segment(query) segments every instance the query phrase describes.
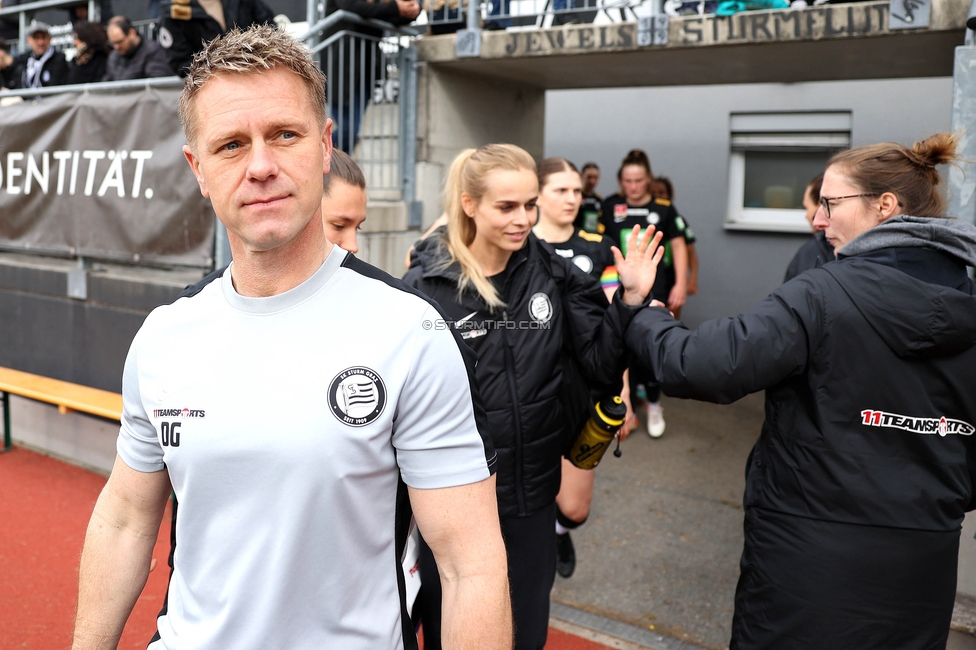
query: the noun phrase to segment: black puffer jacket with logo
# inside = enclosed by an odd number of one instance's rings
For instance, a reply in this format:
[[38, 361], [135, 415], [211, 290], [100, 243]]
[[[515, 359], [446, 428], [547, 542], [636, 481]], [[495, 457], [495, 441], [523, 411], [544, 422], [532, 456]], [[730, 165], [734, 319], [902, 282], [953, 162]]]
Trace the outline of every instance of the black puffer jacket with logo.
[[416, 245], [404, 281], [437, 301], [466, 342], [478, 355], [476, 375], [498, 459], [496, 484], [501, 517], [526, 516], [552, 503], [559, 489], [561, 457], [570, 434], [561, 400], [564, 352], [573, 356], [591, 385], [617, 386], [625, 366], [623, 334], [639, 308], [627, 306], [617, 295], [609, 308], [599, 282], [556, 253], [548, 244], [530, 235], [525, 247], [513, 255], [507, 266], [506, 308], [493, 314], [475, 291], [458, 292], [459, 265], [444, 266], [449, 254], [439, 232]]
[[966, 274], [966, 264], [976, 265], [976, 228], [952, 220], [897, 217], [864, 233], [843, 248], [840, 259], [808, 271], [787, 282], [744, 315], [707, 322], [691, 332], [662, 309], [647, 309], [636, 317], [627, 334], [628, 346], [652, 369], [666, 394], [726, 404], [752, 392], [766, 389], [766, 419], [748, 464], [744, 506], [822, 521], [930, 531], [958, 531], [965, 513], [976, 508], [973, 485], [976, 474], [976, 287]]

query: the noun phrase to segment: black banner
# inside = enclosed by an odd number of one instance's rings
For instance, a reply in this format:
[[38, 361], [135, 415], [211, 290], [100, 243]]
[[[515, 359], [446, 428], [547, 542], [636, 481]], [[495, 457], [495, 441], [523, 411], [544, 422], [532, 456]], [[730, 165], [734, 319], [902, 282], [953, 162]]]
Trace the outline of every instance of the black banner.
[[211, 266], [214, 218], [210, 202], [203, 198], [181, 150], [185, 141], [177, 114], [178, 89], [151, 89], [116, 93], [71, 93], [0, 107], [0, 249], [35, 252], [134, 262], [204, 267]]

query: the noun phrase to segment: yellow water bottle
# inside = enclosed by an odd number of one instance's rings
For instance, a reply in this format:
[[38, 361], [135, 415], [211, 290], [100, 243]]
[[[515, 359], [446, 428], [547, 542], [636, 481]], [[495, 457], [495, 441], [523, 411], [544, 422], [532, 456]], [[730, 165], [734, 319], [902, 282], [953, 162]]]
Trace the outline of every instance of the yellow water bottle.
[[626, 415], [626, 406], [620, 396], [611, 396], [603, 399], [591, 408], [591, 416], [585, 425], [574, 444], [569, 456], [570, 461], [576, 466], [582, 469], [594, 469], [599, 463], [603, 455], [609, 447], [617, 431], [623, 425]]

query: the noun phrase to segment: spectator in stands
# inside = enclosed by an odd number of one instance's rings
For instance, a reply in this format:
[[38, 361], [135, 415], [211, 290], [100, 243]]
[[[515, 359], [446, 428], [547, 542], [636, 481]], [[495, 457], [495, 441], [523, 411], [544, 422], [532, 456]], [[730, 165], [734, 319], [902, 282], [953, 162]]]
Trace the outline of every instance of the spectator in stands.
[[170, 66], [180, 77], [185, 77], [194, 54], [202, 50], [204, 44], [235, 27], [245, 29], [252, 25], [274, 24], [274, 13], [263, 0], [161, 0], [162, 19], [159, 34], [159, 43], [166, 51]]
[[[348, 153], [352, 153], [365, 109], [371, 98], [374, 82], [384, 77], [382, 54], [371, 42], [364, 43], [362, 39], [346, 37], [322, 53], [322, 66], [327, 78], [327, 96], [330, 114], [336, 124], [333, 134], [333, 145]], [[406, 25], [413, 21], [421, 11], [419, 3], [413, 0], [393, 0], [374, 2], [366, 0], [326, 0], [326, 15], [342, 10], [354, 13], [364, 18], [380, 20], [395, 25]], [[322, 34], [324, 39], [341, 31], [360, 34], [368, 38], [379, 38], [384, 34], [381, 29], [344, 21]], [[359, 82], [365, 76], [364, 83]]]
[[426, 0], [425, 7], [428, 16], [429, 30], [431, 34], [435, 35], [451, 33], [455, 33], [460, 29], [464, 29], [466, 24], [459, 11], [460, 0]]
[[[69, 20], [74, 28], [78, 23], [89, 21], [88, 2], [83, 2], [76, 5], [68, 7], [61, 7], [67, 12]], [[112, 6], [112, 0], [99, 0], [99, 12], [102, 22], [103, 26], [108, 17], [113, 15]]]
[[[488, 14], [488, 18], [484, 23], [484, 30], [502, 30], [506, 29], [512, 25], [512, 19], [508, 17], [511, 13], [510, 0], [489, 0]], [[507, 16], [504, 18], [495, 18], [499, 16]]]
[[[595, 0], [553, 0], [553, 10], [558, 13], [553, 14], [552, 26], [558, 25], [592, 23], [598, 13], [596, 9], [597, 4]], [[574, 9], [586, 8], [591, 10], [586, 11], [567, 11], [567, 9]]]
[[10, 46], [4, 38], [0, 36], [0, 89], [5, 88], [11, 88], [15, 87], [15, 83], [13, 79], [14, 63], [14, 58], [10, 53]]
[[100, 24], [88, 21], [82, 21], [75, 24], [74, 29], [74, 42], [76, 50], [75, 56], [69, 64], [67, 83], [72, 84], [88, 83], [101, 81], [105, 74], [109, 55], [108, 38], [105, 30]]
[[[683, 222], [684, 226], [682, 232], [687, 247], [688, 261], [687, 295], [690, 296], [698, 293], [699, 262], [696, 247], [696, 237], [686, 218], [679, 215], [679, 219]], [[673, 185], [669, 178], [662, 176], [656, 176], [652, 182], [652, 194], [655, 198], [673, 202], [674, 198], [674, 190]], [[682, 306], [671, 310], [676, 319], [680, 319]]]
[[174, 72], [170, 65], [166, 53], [158, 43], [141, 37], [132, 25], [130, 20], [124, 16], [115, 16], [109, 22], [107, 33], [109, 41], [114, 50], [108, 58], [107, 71], [104, 77], [104, 81], [111, 81], [172, 76]]
[[66, 84], [68, 73], [68, 65], [64, 55], [52, 48], [50, 29], [46, 23], [34, 20], [27, 27], [27, 42], [30, 50], [15, 57], [13, 62], [16, 87], [21, 88], [38, 88]]
[[[0, 17], [0, 38], [4, 39], [11, 43], [19, 40], [19, 18], [18, 14], [13, 14]], [[3, 8], [11, 8], [15, 5], [23, 3], [20, 0], [1, 0], [0, 5]]]

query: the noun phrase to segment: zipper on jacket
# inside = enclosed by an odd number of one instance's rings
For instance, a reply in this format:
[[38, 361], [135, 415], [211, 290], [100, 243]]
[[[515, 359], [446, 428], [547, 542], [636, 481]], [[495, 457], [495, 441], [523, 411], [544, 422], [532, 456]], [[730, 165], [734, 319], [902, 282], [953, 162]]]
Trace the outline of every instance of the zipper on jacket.
[[[513, 343], [507, 329], [503, 327], [502, 331], [505, 343], [506, 374], [511, 395], [513, 422], [515, 437], [515, 488], [519, 514], [521, 516], [526, 515], [525, 499], [522, 482], [522, 465], [523, 461], [522, 444], [522, 433], [518, 406], [519, 402], [515, 377], [515, 364], [512, 349]], [[503, 321], [508, 322], [508, 311], [503, 311]]]

